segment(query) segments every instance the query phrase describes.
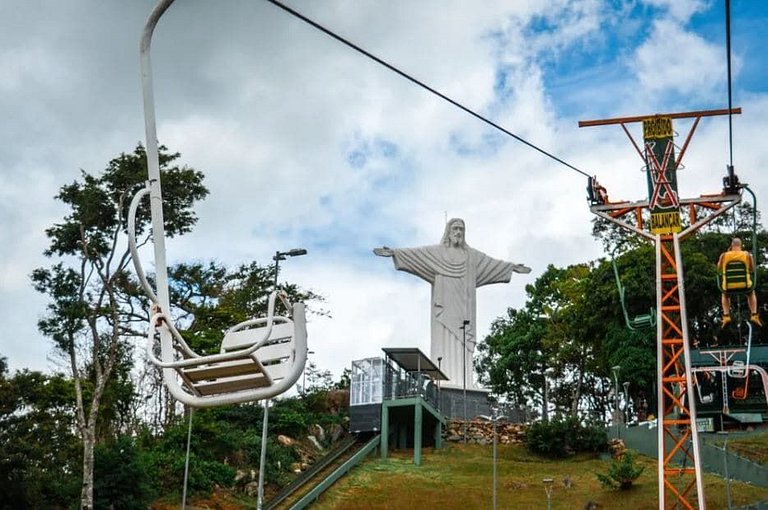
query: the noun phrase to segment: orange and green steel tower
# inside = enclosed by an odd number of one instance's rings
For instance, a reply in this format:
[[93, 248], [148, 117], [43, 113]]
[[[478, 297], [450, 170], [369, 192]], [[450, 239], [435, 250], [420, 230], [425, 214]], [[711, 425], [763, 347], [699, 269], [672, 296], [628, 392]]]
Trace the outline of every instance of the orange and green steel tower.
[[[741, 113], [740, 108], [730, 110], [714, 110], [585, 121], [580, 122], [579, 127], [619, 124], [644, 162], [647, 176], [648, 199], [635, 202], [622, 201], [611, 202], [605, 189], [593, 177], [589, 185], [590, 210], [598, 216], [629, 230], [653, 243], [656, 249], [657, 359], [658, 479], [660, 509], [705, 509], [705, 503], [696, 418], [696, 404], [692, 378], [689, 334], [685, 302], [684, 274], [680, 251], [680, 243], [703, 226], [741, 202], [740, 188], [731, 167], [721, 192], [688, 199], [679, 198], [677, 172], [696, 128], [703, 117]], [[675, 150], [673, 123], [674, 119], [695, 119], [678, 154]], [[626, 125], [642, 122], [643, 146], [638, 145]]]

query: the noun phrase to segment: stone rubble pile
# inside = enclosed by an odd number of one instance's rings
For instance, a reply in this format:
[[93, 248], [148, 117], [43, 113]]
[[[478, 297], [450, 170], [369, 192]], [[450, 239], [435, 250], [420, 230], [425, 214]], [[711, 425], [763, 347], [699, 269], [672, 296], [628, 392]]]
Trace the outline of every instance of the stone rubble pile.
[[[468, 420], [466, 423], [466, 434], [468, 443], [481, 444], [491, 444], [493, 441], [493, 423], [482, 420]], [[525, 424], [500, 422], [496, 423], [497, 444], [519, 444], [523, 442], [525, 437]], [[463, 442], [465, 423], [463, 420], [450, 420], [443, 431], [443, 438], [448, 441], [457, 442]]]

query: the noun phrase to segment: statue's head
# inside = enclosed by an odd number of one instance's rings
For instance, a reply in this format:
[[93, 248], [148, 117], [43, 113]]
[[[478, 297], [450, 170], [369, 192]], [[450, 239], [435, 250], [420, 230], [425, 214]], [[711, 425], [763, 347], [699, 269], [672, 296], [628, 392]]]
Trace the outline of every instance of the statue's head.
[[742, 248], [742, 240], [737, 237], [733, 237], [731, 241], [730, 250], [735, 251], [740, 251]]
[[465, 224], [463, 220], [459, 218], [451, 218], [446, 224], [444, 233], [441, 242], [445, 247], [457, 247], [466, 248], [467, 246], [465, 238]]

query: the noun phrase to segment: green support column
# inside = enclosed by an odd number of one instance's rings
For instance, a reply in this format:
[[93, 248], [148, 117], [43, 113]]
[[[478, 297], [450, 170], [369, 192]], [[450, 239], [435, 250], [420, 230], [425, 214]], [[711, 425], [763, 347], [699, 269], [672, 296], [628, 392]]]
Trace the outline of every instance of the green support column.
[[435, 444], [436, 449], [441, 449], [442, 447], [442, 423], [439, 419], [438, 421], [437, 419], [434, 432], [435, 436], [434, 438]]
[[389, 411], [388, 407], [385, 402], [382, 406], [381, 417], [381, 441], [380, 445], [381, 451], [381, 458], [386, 459], [388, 454], [389, 432], [389, 416], [388, 418]]
[[414, 461], [415, 465], [420, 466], [421, 464], [422, 435], [422, 427], [423, 415], [421, 402], [417, 402], [415, 405], [414, 414]]

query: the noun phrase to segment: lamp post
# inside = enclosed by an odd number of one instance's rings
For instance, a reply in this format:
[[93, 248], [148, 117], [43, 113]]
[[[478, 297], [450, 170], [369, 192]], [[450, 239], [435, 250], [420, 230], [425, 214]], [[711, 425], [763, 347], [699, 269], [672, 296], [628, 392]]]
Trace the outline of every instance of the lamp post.
[[723, 453], [724, 475], [726, 483], [727, 505], [728, 510], [731, 510], [732, 506], [730, 480], [728, 468], [727, 456], [727, 452], [728, 432], [724, 430], [716, 432], [720, 435], [724, 436], [724, 441], [722, 449]]
[[[262, 438], [260, 457], [260, 463], [257, 498], [257, 510], [262, 510], [264, 491], [264, 474], [266, 458], [267, 437], [268, 425], [268, 410], [271, 399], [264, 399], [264, 410]], [[277, 290], [279, 267], [279, 262], [289, 257], [301, 256], [307, 254], [307, 250], [297, 248], [284, 252], [276, 251], [274, 258], [275, 265], [273, 289]]]
[[466, 360], [466, 328], [470, 323], [470, 321], [465, 319], [462, 324], [461, 328], [463, 332], [463, 413], [464, 431], [463, 435], [465, 445], [467, 442], [467, 400], [466, 383], [467, 385], [466, 377], [467, 373]]
[[[441, 410], [442, 405], [441, 398], [441, 392], [440, 394], [441, 386], [441, 381], [439, 378], [437, 381], [437, 398], [438, 410]], [[438, 362], [438, 369], [441, 373], [441, 368], [442, 356], [441, 356], [437, 358]]]
[[288, 257], [302, 256], [307, 254], [307, 250], [302, 248], [301, 249], [297, 248], [298, 249], [292, 249], [285, 252], [276, 251], [275, 255], [273, 259], [275, 263], [274, 280], [274, 288], [276, 291], [278, 281], [279, 261], [284, 260]]
[[618, 373], [620, 369], [620, 365], [614, 365], [612, 369], [615, 384], [614, 393], [614, 410], [613, 419], [615, 426], [616, 433], [616, 437], [620, 436], [619, 435], [619, 426], [618, 422], [619, 408], [619, 394], [618, 377]]
[[496, 510], [497, 506], [496, 492], [497, 482], [497, 472], [496, 468], [497, 450], [497, 438], [496, 425], [499, 420], [506, 418], [505, 416], [496, 416], [496, 409], [492, 409], [492, 416], [480, 415], [477, 417], [492, 422], [493, 432], [493, 478], [492, 492], [493, 502], [493, 510]]
[[[549, 384], [550, 379], [554, 379], [555, 375], [554, 370], [550, 368], [543, 371], [543, 380], [544, 384], [543, 391], [543, 401], [542, 418], [544, 422], [549, 422], [549, 414], [548, 409], [550, 400], [549, 396], [550, 382]], [[557, 406], [555, 406], [555, 411], [557, 410]]]
[[623, 384], [625, 401], [624, 420], [625, 423], [629, 423], [630, 419], [629, 412], [629, 396], [628, 389], [630, 385], [630, 382], [626, 381]]

